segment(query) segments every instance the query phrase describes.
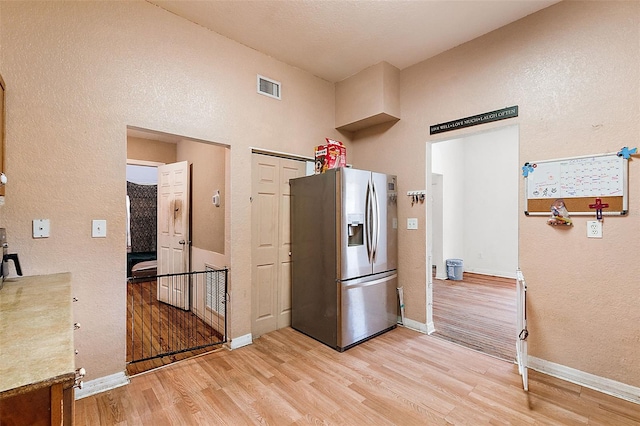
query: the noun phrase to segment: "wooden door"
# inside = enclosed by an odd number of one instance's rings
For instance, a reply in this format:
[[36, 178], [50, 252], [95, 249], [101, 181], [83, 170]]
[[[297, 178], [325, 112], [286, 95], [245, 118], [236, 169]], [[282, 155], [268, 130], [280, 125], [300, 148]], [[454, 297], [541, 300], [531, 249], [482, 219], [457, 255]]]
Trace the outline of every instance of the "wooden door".
[[[158, 166], [158, 198], [157, 266], [159, 275], [183, 273], [189, 271], [189, 187], [190, 179], [188, 161]], [[157, 284], [157, 296], [158, 300], [185, 310], [189, 310], [189, 280], [183, 276], [176, 277], [159, 277]]]
[[289, 209], [290, 197], [289, 179], [305, 175], [305, 161], [287, 159], [253, 153], [252, 168], [252, 331], [253, 337], [291, 325], [290, 227], [289, 223], [290, 213]]

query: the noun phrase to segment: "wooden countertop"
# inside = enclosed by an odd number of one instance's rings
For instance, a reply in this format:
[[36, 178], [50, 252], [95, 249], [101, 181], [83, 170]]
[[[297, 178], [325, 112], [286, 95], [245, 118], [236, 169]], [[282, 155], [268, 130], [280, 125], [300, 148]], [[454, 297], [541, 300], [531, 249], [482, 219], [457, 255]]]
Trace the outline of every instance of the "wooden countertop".
[[71, 275], [67, 273], [50, 275], [23, 277], [5, 280], [3, 288], [0, 292], [0, 398], [22, 393], [57, 383], [73, 381], [75, 377], [75, 361], [74, 356]]

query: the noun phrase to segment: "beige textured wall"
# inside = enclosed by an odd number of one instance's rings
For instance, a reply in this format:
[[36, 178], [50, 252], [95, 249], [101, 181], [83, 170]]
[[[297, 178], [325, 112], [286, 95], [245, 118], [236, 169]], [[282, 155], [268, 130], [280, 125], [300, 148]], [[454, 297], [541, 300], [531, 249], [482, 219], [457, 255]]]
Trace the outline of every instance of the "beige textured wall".
[[335, 84], [336, 112], [335, 126], [342, 130], [355, 131], [385, 122], [395, 122], [400, 116], [400, 99], [399, 90], [400, 70], [387, 62], [381, 62]]
[[[192, 247], [224, 254], [225, 234], [225, 213], [227, 194], [225, 190], [225, 148], [221, 146], [185, 140], [178, 142], [177, 156], [179, 161], [187, 160], [191, 165], [191, 212], [192, 220], [191, 235]], [[216, 207], [212, 202], [212, 198], [216, 190], [220, 190], [220, 206]]]
[[177, 144], [133, 137], [128, 136], [127, 139], [127, 159], [142, 160], [169, 164], [176, 162], [177, 148]]
[[[415, 189], [424, 189], [426, 141], [457, 137], [487, 128], [520, 124], [520, 165], [527, 161], [612, 152], [624, 146], [637, 147], [640, 130], [640, 33], [640, 2], [562, 2], [513, 24], [402, 71], [401, 76], [402, 119], [396, 124], [363, 131], [355, 136], [349, 156], [358, 159], [358, 165], [398, 173], [399, 194]], [[630, 209], [629, 217], [609, 217], [605, 219], [603, 240], [586, 239], [585, 222], [593, 217], [574, 217], [574, 229], [562, 230], [546, 225], [546, 217], [519, 217], [519, 261], [529, 287], [528, 311], [530, 355], [596, 375], [640, 387], [640, 290], [637, 283], [640, 269], [634, 255], [640, 252], [640, 162], [636, 158], [629, 165]], [[419, 212], [401, 199], [399, 203], [399, 221], [404, 224], [408, 215], [419, 218], [420, 232], [401, 230], [399, 276], [404, 289], [407, 317], [423, 323], [425, 319], [425, 242], [424, 211]], [[430, 125], [501, 108], [519, 104], [519, 118], [429, 137]]]
[[392, 116], [399, 118], [401, 117], [400, 92], [400, 70], [387, 62], [382, 62], [383, 70], [383, 98], [384, 112]]
[[[7, 188], [6, 205], [0, 208], [2, 225], [7, 227], [10, 247], [19, 253], [24, 272], [29, 275], [71, 271], [76, 302], [73, 318], [83, 325], [76, 333], [77, 365], [87, 368], [87, 381], [125, 370], [125, 170], [127, 125], [230, 145], [230, 214], [231, 338], [251, 333], [250, 214], [250, 184], [251, 146], [308, 156], [325, 137], [342, 138], [334, 129], [334, 88], [331, 84], [215, 34], [148, 3], [133, 0], [129, 2], [0, 2], [1, 73], [7, 85], [7, 174], [12, 183]], [[282, 101], [256, 94], [257, 73], [282, 81]], [[33, 218], [51, 219], [51, 238], [35, 240], [30, 236]], [[91, 239], [91, 219], [107, 219], [108, 238]]]

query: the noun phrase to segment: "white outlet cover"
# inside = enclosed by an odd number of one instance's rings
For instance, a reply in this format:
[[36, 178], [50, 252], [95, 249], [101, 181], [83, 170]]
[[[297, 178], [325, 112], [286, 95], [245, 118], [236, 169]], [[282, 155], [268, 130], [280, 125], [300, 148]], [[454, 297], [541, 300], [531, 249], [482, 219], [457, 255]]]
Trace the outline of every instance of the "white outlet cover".
[[50, 236], [50, 223], [49, 219], [33, 219], [33, 238], [46, 238]]
[[418, 229], [418, 219], [416, 218], [407, 218], [407, 229], [411, 229], [416, 230]]
[[107, 226], [106, 220], [93, 220], [92, 223], [92, 237], [97, 238], [106, 238]]
[[602, 238], [602, 222], [600, 221], [587, 221], [587, 237], [590, 238]]

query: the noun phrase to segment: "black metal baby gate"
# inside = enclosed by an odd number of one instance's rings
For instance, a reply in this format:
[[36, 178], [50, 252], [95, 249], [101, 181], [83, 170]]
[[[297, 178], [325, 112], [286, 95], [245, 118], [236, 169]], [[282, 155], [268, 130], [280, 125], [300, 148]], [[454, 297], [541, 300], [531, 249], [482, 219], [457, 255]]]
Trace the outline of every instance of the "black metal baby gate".
[[[155, 275], [129, 278], [127, 286], [128, 299], [127, 304], [127, 362], [132, 363], [189, 352], [198, 353], [204, 352], [212, 347], [226, 342], [227, 330], [227, 287], [228, 269], [216, 269], [208, 268], [204, 271], [198, 271], [175, 274]], [[170, 298], [167, 302], [159, 301], [158, 294], [167, 294], [167, 287], [169, 293], [180, 294], [180, 304]]]

